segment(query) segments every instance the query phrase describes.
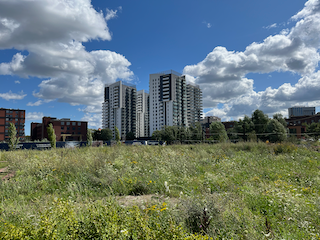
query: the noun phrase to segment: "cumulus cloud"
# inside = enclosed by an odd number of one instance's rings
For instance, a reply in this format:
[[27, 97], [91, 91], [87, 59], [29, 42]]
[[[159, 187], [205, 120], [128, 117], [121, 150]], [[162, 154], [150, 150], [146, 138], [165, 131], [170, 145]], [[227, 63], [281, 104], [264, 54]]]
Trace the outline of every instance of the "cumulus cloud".
[[[96, 11], [91, 4], [91, 0], [53, 0], [31, 1], [13, 0], [9, 1], [0, 1], [0, 49], [15, 49], [29, 52], [25, 55], [19, 52], [12, 56], [11, 62], [0, 63], [0, 75], [17, 75], [24, 78], [35, 77], [44, 79], [39, 85], [39, 89], [34, 92], [34, 96], [46, 100], [56, 99], [60, 102], [64, 102], [74, 105], [101, 106], [104, 84], [113, 82], [117, 79], [131, 80], [133, 73], [129, 68], [131, 64], [123, 55], [107, 50], [94, 51], [88, 52], [81, 43], [94, 40], [111, 40], [111, 34], [106, 22], [117, 16], [117, 10]], [[34, 103], [28, 103], [30, 107], [42, 104], [41, 100]]]
[[94, 114], [86, 113], [82, 119], [80, 120], [83, 121], [88, 121], [89, 128], [97, 128], [101, 127], [102, 121], [102, 119], [101, 114]]
[[26, 116], [26, 120], [33, 121], [38, 120], [42, 120], [43, 116], [44, 116], [42, 112], [27, 112]]
[[[193, 76], [195, 78], [194, 82], [200, 85], [203, 92], [203, 97], [204, 107], [213, 107], [209, 113], [219, 113], [227, 119], [232, 117], [236, 118], [244, 114], [251, 114], [252, 111], [258, 108], [270, 114], [281, 111], [297, 103], [308, 105], [310, 104], [319, 105], [320, 75], [317, 69], [320, 58], [319, 52], [320, 44], [320, 0], [308, 0], [303, 9], [290, 19], [296, 22], [295, 26], [290, 29], [284, 29], [278, 34], [270, 36], [265, 39], [260, 43], [256, 42], [251, 43], [243, 52], [230, 51], [221, 46], [214, 48], [212, 52], [208, 54], [204, 60], [194, 65], [185, 66], [183, 73]], [[292, 85], [288, 83], [284, 84], [277, 89], [268, 88], [264, 91], [260, 92], [254, 92], [254, 80], [246, 78], [247, 73], [270, 73], [275, 71], [288, 72], [301, 75], [301, 79], [296, 84]], [[223, 108], [218, 108], [217, 103], [224, 103]], [[268, 28], [277, 26], [273, 24]]]
[[20, 82], [21, 81], [17, 80], [16, 79], [15, 84], [20, 84]]
[[8, 101], [11, 100], [20, 100], [24, 98], [24, 97], [28, 95], [26, 94], [24, 94], [22, 90], [20, 93], [12, 93], [12, 91], [10, 91], [6, 93], [0, 93], [0, 98], [2, 98]]

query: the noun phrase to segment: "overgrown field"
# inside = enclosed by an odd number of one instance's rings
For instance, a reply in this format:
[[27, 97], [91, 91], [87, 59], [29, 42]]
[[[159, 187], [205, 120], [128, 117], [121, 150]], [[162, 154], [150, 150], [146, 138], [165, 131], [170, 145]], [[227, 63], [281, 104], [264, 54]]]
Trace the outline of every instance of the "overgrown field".
[[15, 171], [15, 176], [7, 181], [0, 181], [0, 239], [210, 239], [320, 239], [320, 153], [314, 149], [288, 144], [238, 143], [236, 144], [149, 146], [124, 146], [72, 149], [60, 149], [44, 151], [24, 151], [0, 152], [0, 161], [8, 163], [10, 171]]

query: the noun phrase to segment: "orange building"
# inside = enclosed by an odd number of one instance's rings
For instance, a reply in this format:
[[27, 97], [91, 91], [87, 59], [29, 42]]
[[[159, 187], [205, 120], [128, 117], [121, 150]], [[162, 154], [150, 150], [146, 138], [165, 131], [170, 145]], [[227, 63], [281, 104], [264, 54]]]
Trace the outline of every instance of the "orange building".
[[24, 141], [25, 139], [25, 128], [24, 130], [25, 124], [25, 110], [14, 109], [10, 109], [0, 108], [0, 142], [9, 140], [9, 127], [10, 123], [16, 124], [15, 125], [17, 133], [17, 137], [21, 140], [19, 141]]

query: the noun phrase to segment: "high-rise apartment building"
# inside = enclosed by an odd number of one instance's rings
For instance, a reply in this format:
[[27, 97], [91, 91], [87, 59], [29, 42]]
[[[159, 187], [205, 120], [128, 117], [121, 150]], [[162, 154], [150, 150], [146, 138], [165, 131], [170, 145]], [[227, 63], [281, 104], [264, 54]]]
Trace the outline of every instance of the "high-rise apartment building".
[[174, 71], [168, 71], [154, 74], [150, 74], [149, 80], [150, 108], [150, 136], [155, 130], [159, 130], [166, 126], [190, 126], [201, 119], [202, 106], [201, 99], [201, 92], [200, 87], [187, 84], [184, 76]]
[[137, 94], [135, 85], [127, 84], [129, 83], [123, 84], [121, 80], [112, 84], [105, 85], [105, 90], [103, 107], [102, 116], [102, 127], [111, 129], [114, 135], [114, 128], [116, 125], [119, 130], [120, 135], [123, 140], [130, 131], [136, 136], [136, 102]]
[[15, 125], [17, 133], [17, 138], [18, 138], [22, 141], [24, 141], [25, 135], [25, 129], [24, 131], [25, 123], [25, 110], [14, 109], [10, 109], [0, 108], [0, 141], [5, 141], [9, 140], [9, 126], [11, 122]]
[[288, 108], [288, 117], [300, 116], [315, 115], [315, 107], [308, 107], [298, 106], [296, 107]]
[[149, 137], [149, 95], [145, 90], [141, 90], [137, 92], [137, 103], [136, 107], [137, 117], [137, 122], [136, 135], [138, 138], [141, 137]]
[[195, 122], [199, 122], [201, 121], [202, 113], [202, 92], [198, 85], [187, 84], [187, 118], [188, 126], [194, 126]]

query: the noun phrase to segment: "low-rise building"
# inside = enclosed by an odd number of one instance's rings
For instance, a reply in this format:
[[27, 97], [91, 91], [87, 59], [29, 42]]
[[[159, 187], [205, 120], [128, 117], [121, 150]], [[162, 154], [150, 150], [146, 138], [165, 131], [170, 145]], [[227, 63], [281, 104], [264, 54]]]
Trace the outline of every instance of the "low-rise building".
[[68, 118], [64, 118], [60, 119], [48, 117], [43, 117], [42, 123], [37, 123], [31, 122], [31, 132], [30, 136], [32, 141], [37, 140], [48, 139], [48, 135], [47, 128], [51, 122], [52, 123], [56, 136], [56, 141], [86, 141], [87, 137], [87, 122], [81, 121], [73, 121]]
[[309, 107], [299, 106], [295, 106], [297, 107], [288, 108], [288, 114], [289, 118], [293, 117], [300, 116], [315, 115], [315, 111], [316, 111], [315, 107]]
[[25, 135], [25, 128], [24, 130], [25, 124], [25, 110], [16, 109], [12, 109], [0, 108], [0, 141], [8, 141], [9, 139], [9, 126], [11, 122], [15, 125], [17, 133], [17, 137], [20, 141], [24, 141]]

